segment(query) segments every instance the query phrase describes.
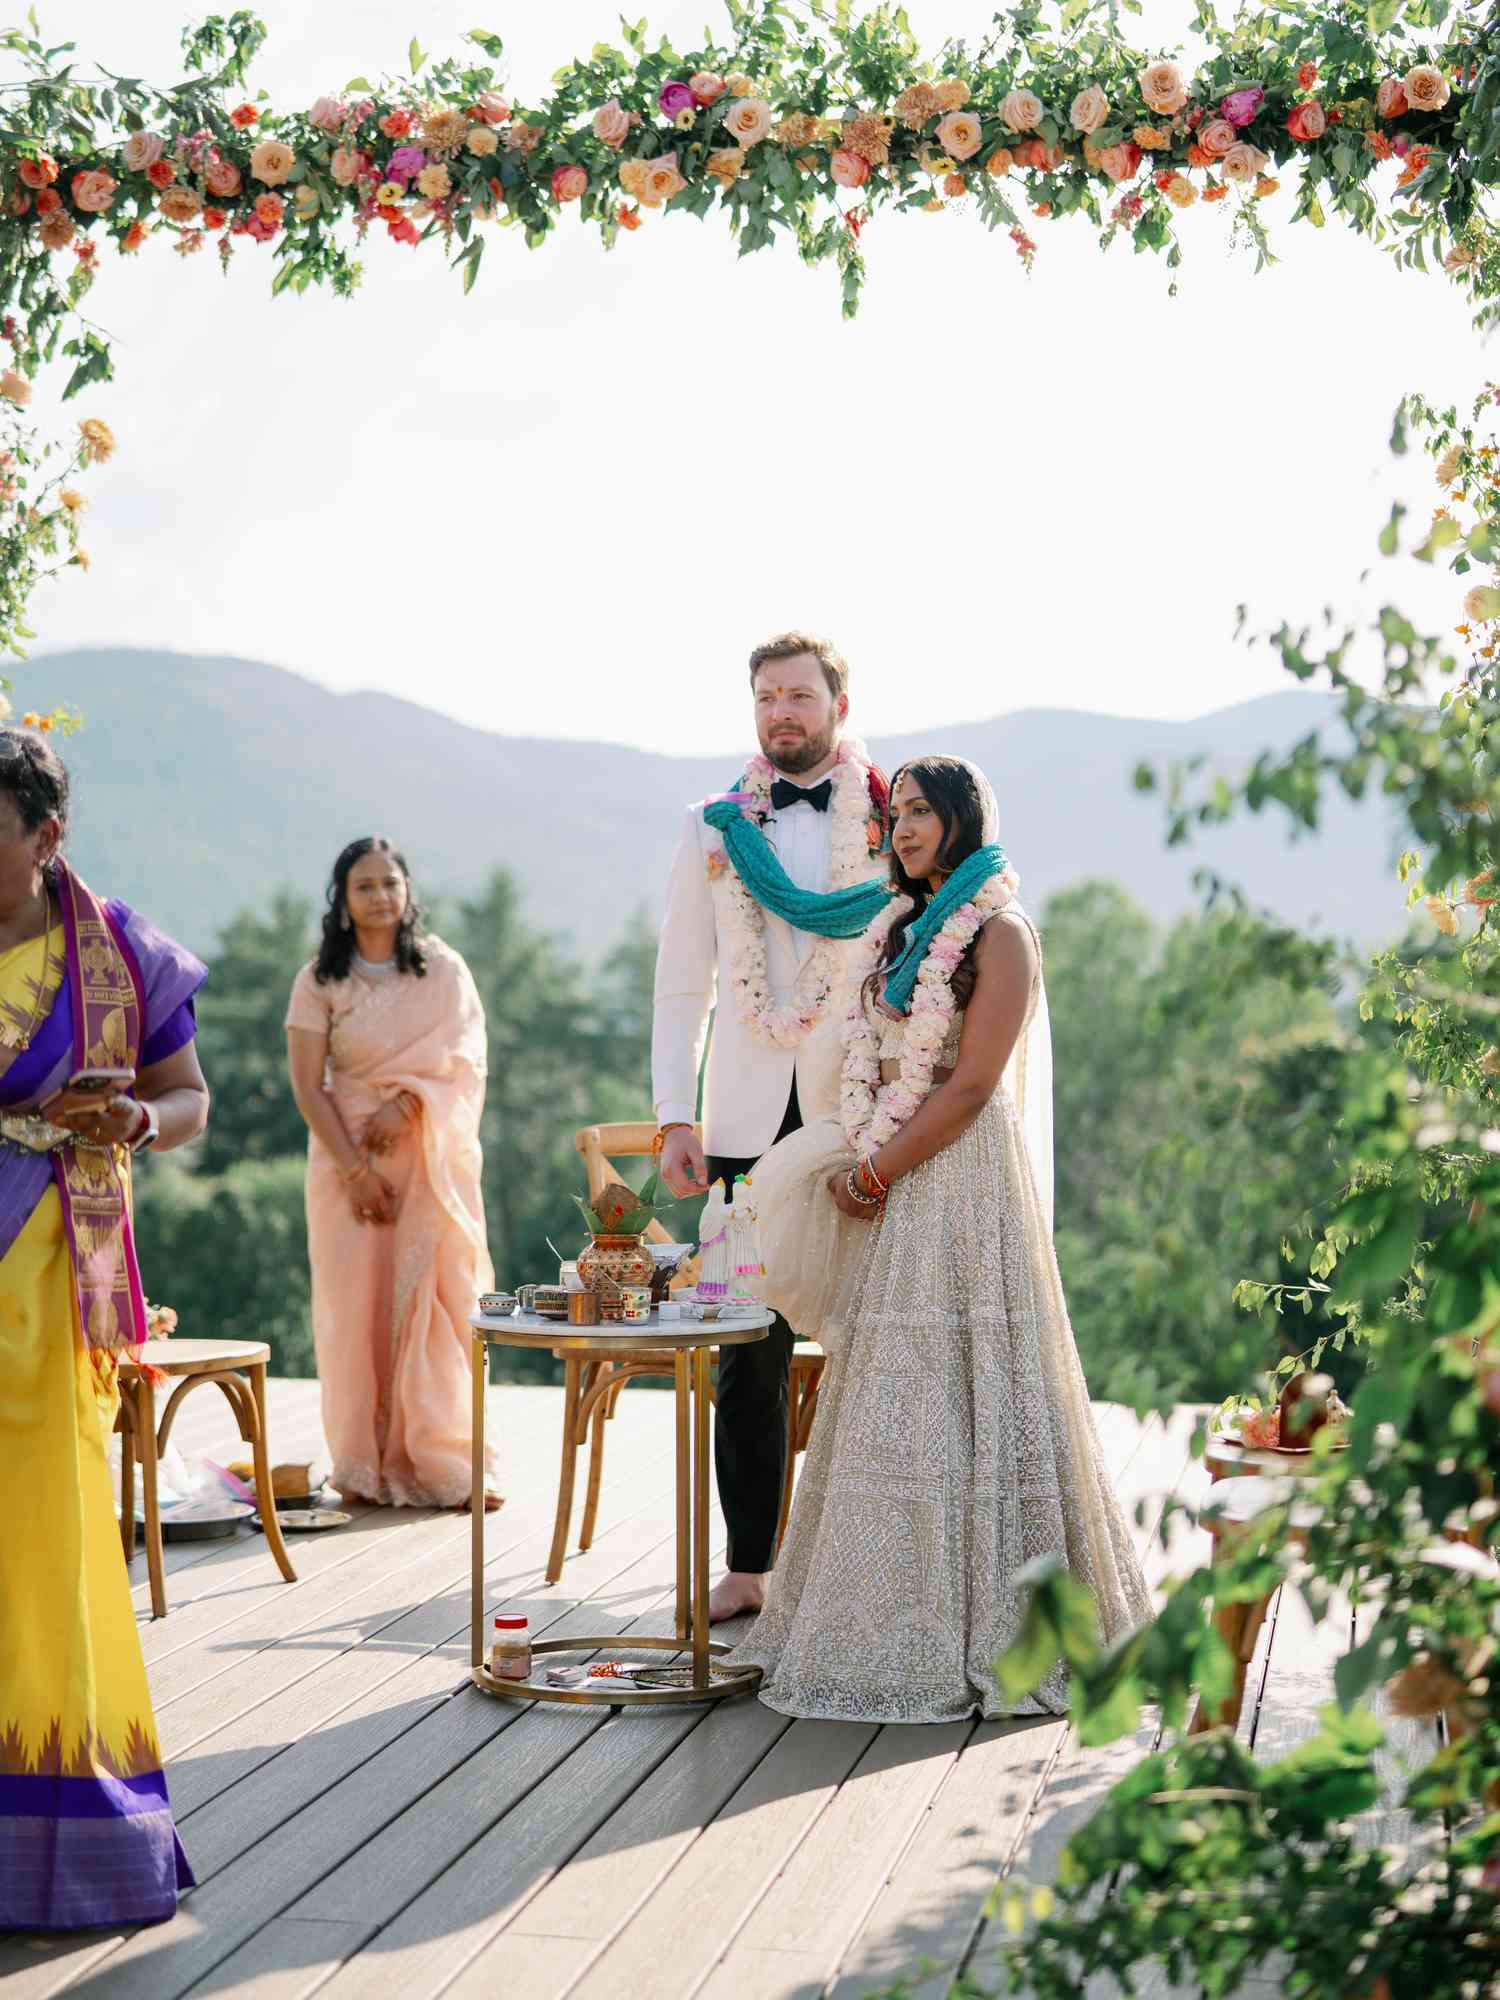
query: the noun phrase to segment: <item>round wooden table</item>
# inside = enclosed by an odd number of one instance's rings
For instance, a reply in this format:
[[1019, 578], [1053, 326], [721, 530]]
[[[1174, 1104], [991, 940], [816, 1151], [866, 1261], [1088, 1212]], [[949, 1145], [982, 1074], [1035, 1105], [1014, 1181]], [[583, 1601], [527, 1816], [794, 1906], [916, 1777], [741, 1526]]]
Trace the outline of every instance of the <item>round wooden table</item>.
[[[709, 1321], [674, 1319], [663, 1322], [655, 1309], [647, 1321], [583, 1327], [532, 1313], [472, 1317], [472, 1462], [471, 1679], [482, 1691], [507, 1699], [580, 1703], [623, 1708], [685, 1702], [710, 1702], [755, 1691], [762, 1677], [759, 1667], [728, 1668], [715, 1663], [732, 1649], [710, 1641], [708, 1612], [710, 1407], [709, 1364], [711, 1350], [762, 1340], [772, 1324], [771, 1312], [759, 1307]], [[661, 1652], [676, 1655], [691, 1653], [691, 1667], [666, 1684], [642, 1687], [560, 1688], [543, 1679], [503, 1680], [491, 1674], [484, 1652], [484, 1420], [489, 1344], [542, 1349], [566, 1357], [600, 1357], [644, 1347], [671, 1353], [676, 1408], [676, 1638], [606, 1636], [532, 1642], [532, 1654]]]

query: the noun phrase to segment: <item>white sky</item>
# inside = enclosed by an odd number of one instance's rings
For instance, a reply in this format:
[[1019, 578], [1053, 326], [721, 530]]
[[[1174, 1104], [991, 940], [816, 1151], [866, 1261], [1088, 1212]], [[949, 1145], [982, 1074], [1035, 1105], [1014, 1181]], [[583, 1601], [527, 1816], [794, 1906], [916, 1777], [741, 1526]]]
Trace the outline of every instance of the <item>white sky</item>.
[[[1040, 251], [1034, 275], [971, 214], [883, 216], [864, 236], [871, 277], [859, 319], [841, 321], [834, 273], [804, 270], [789, 243], [740, 263], [724, 223], [653, 215], [609, 257], [576, 221], [537, 253], [497, 230], [469, 299], [432, 244], [417, 252], [371, 240], [358, 299], [269, 297], [273, 254], [243, 241], [227, 284], [211, 253], [183, 261], [161, 242], [127, 264], [109, 252], [88, 310], [116, 336], [117, 379], [65, 412], [107, 416], [123, 450], [90, 480], [92, 575], [70, 574], [35, 604], [41, 648], [130, 644], [265, 658], [342, 689], [381, 687], [506, 733], [601, 737], [687, 753], [738, 745], [748, 726], [743, 660], [753, 642], [794, 622], [830, 632], [851, 657], [856, 726], [875, 734], [1043, 705], [1186, 717], [1288, 685], [1268, 651], [1234, 644], [1234, 607], [1247, 600], [1262, 624], [1355, 605], [1396, 478], [1384, 447], [1394, 403], [1410, 387], [1466, 402], [1494, 366], [1447, 282], [1407, 272], [1342, 228], [1290, 225], [1287, 190], [1268, 207], [1282, 264], [1262, 276], [1228, 243], [1231, 202], [1186, 216], [1178, 299], [1159, 258], [1100, 252], [1087, 223], [1031, 223]], [[280, 103], [301, 105], [357, 75], [402, 70], [412, 29], [440, 56], [478, 24], [506, 35], [512, 88], [524, 101], [565, 60], [618, 31], [608, 0], [260, 0], [273, 33], [255, 75]], [[172, 80], [189, 0], [56, 0], [41, 6], [43, 31], [118, 71]], [[972, 0], [907, 0], [923, 39], [983, 30], [993, 10]], [[717, 0], [657, 0], [649, 20], [687, 48], [724, 17]], [[1402, 572], [1399, 601], [1441, 625], [1455, 615], [1457, 580]], [[1148, 0], [1138, 35], [1181, 44], [1188, 0]], [[1411, 489], [1423, 510], [1437, 498], [1422, 468]]]

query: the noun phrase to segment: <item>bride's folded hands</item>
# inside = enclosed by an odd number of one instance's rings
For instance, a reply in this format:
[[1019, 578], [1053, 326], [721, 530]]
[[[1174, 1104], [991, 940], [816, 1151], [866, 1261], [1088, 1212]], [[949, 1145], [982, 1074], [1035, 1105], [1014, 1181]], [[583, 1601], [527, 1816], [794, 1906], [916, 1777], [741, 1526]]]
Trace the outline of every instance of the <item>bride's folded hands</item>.
[[365, 1128], [364, 1143], [372, 1154], [383, 1156], [395, 1150], [403, 1141], [421, 1114], [420, 1100], [410, 1093], [402, 1092], [382, 1105], [370, 1118]]

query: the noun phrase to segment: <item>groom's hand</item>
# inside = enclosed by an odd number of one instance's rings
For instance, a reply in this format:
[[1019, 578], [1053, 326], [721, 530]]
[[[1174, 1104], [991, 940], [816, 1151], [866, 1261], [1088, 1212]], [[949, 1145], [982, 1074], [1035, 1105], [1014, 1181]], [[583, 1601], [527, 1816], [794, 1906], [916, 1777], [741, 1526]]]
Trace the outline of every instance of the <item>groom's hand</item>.
[[674, 1195], [680, 1198], [707, 1192], [709, 1185], [706, 1161], [700, 1141], [691, 1126], [678, 1126], [667, 1133], [663, 1142], [660, 1163], [661, 1174]]

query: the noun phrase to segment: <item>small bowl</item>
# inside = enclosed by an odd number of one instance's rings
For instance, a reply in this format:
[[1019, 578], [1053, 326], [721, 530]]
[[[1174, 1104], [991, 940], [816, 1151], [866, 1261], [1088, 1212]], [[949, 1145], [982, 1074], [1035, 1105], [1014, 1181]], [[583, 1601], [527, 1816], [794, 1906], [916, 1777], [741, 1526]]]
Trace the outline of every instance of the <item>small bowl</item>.
[[478, 1302], [480, 1313], [487, 1317], [504, 1317], [514, 1313], [517, 1303], [516, 1295], [505, 1292], [486, 1292], [480, 1294]]
[[691, 1254], [692, 1246], [688, 1244], [650, 1242], [645, 1245], [658, 1268], [674, 1269]]

